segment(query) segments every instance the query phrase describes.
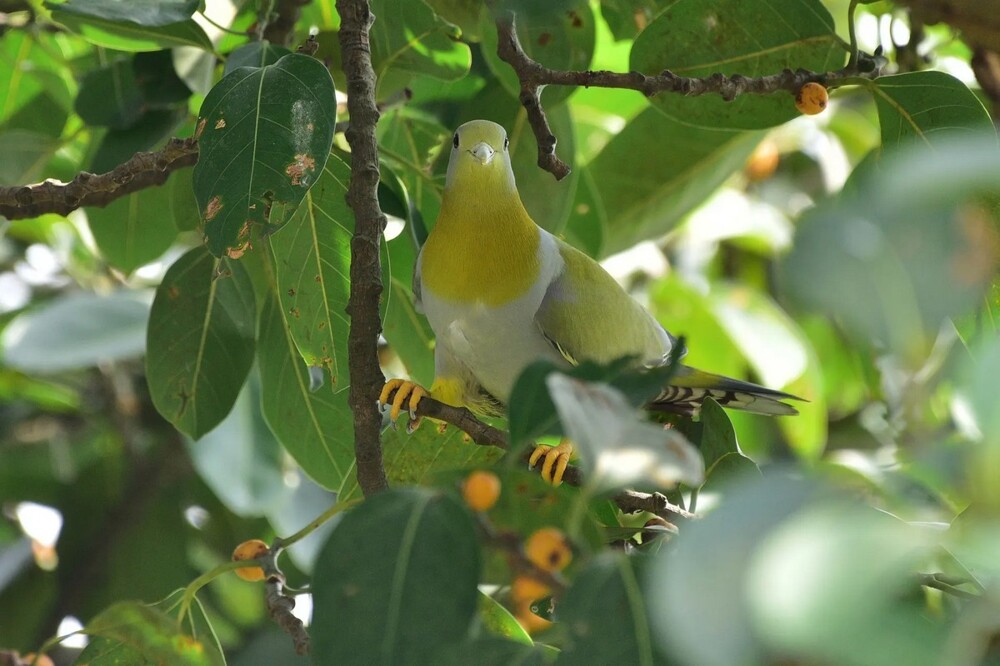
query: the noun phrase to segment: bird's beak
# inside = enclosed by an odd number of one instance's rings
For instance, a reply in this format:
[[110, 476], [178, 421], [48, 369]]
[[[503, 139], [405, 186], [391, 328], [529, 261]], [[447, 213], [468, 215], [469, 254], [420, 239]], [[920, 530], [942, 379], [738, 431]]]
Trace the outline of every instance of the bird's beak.
[[469, 151], [476, 160], [482, 164], [485, 165], [489, 164], [493, 158], [496, 152], [494, 148], [484, 141], [477, 144]]

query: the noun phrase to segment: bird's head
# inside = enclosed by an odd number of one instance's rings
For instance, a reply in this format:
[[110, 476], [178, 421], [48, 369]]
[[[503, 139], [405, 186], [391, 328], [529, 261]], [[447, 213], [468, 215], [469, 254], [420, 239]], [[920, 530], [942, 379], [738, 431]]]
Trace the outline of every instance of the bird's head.
[[471, 192], [496, 192], [498, 187], [502, 192], [517, 192], [508, 150], [508, 135], [502, 126], [486, 120], [474, 120], [461, 125], [455, 132], [452, 139], [452, 146], [446, 181], [446, 191], [458, 187]]

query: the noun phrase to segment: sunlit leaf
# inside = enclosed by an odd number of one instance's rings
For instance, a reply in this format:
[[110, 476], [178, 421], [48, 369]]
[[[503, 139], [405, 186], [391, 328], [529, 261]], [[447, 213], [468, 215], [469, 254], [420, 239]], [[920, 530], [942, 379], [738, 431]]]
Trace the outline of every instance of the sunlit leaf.
[[[632, 49], [631, 69], [653, 75], [667, 68], [676, 75], [698, 77], [719, 73], [753, 77], [780, 73], [785, 68], [801, 68], [822, 72], [843, 67], [847, 53], [835, 32], [833, 19], [819, 0], [772, 0], [766, 3], [751, 3], [739, 0], [680, 0], [669, 5], [636, 38]], [[798, 116], [791, 94], [781, 92], [768, 95], [741, 95], [729, 103], [714, 94], [692, 98], [672, 93], [662, 93], [652, 98], [653, 106], [671, 118], [692, 126], [710, 128], [761, 129], [777, 125]]]
[[67, 0], [59, 3], [48, 2], [44, 3], [47, 8], [83, 17], [105, 19], [113, 21], [124, 21], [151, 27], [159, 27], [188, 20], [199, 7], [199, 0]]
[[103, 18], [77, 15], [60, 10], [52, 10], [52, 16], [55, 21], [94, 45], [122, 51], [137, 52], [153, 51], [180, 46], [192, 46], [211, 51], [212, 47], [211, 42], [201, 27], [192, 19], [161, 26], [145, 26], [131, 22], [110, 20]]

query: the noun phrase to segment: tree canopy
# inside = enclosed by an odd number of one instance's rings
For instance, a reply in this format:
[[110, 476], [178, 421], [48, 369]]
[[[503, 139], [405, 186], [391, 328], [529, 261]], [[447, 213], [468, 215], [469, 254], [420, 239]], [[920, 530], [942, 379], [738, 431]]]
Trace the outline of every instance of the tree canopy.
[[[0, 0], [0, 610], [0, 664], [283, 664], [562, 663], [585, 664], [988, 664], [999, 660], [1000, 392], [1000, 2], [903, 0]], [[405, 377], [429, 387], [434, 377], [434, 333], [418, 309], [410, 285], [420, 247], [437, 220], [454, 129], [479, 117], [505, 126], [521, 199], [538, 224], [599, 261], [688, 349], [684, 363], [803, 397], [794, 418], [729, 413], [709, 399], [694, 418], [642, 412], [675, 366], [638, 372], [630, 362], [531, 365], [518, 379], [504, 418], [487, 418], [426, 398], [415, 414], [429, 419], [412, 434], [375, 405], [386, 377]], [[562, 486], [551, 487], [525, 464], [532, 446], [569, 436], [580, 453]]]

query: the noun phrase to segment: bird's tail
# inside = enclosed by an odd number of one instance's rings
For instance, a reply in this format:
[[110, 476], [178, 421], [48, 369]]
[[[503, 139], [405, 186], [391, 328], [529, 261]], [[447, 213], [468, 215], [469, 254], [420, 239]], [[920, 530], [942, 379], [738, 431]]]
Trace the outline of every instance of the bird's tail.
[[687, 415], [697, 412], [706, 398], [711, 397], [723, 407], [767, 415], [794, 415], [799, 412], [782, 400], [803, 400], [793, 395], [751, 383], [701, 371], [682, 365], [664, 388], [647, 406], [649, 410]]

